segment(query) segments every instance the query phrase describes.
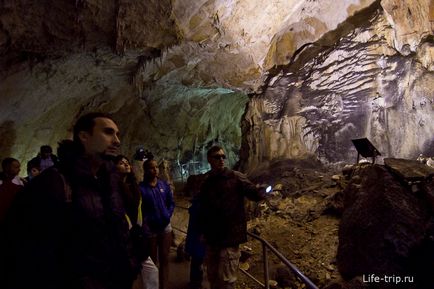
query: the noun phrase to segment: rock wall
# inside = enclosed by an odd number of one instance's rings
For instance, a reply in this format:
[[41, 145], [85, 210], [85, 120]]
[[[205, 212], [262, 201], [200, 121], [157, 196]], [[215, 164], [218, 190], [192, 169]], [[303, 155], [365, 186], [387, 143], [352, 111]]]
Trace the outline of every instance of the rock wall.
[[[409, 161], [389, 159], [385, 160], [386, 166], [374, 165], [361, 166], [355, 167], [349, 184], [343, 192], [344, 210], [339, 227], [339, 244], [336, 258], [338, 268], [344, 279], [351, 279], [357, 276], [361, 278], [374, 274], [381, 276], [412, 276], [412, 281], [405, 284], [395, 284], [383, 280], [377, 284], [365, 284], [369, 288], [429, 288], [434, 281], [431, 273], [434, 268], [432, 260], [434, 244], [432, 240], [433, 228], [432, 209], [427, 201], [432, 197], [433, 183], [427, 177], [434, 172], [416, 161]], [[399, 172], [388, 168], [388, 164], [393, 164], [393, 168], [404, 170], [404, 174], [408, 173], [408, 180]], [[418, 185], [409, 186], [408, 183], [411, 178], [422, 180]]]
[[15, 56], [21, 54], [30, 54], [45, 57], [53, 55], [57, 55], [76, 50], [85, 50], [92, 51], [95, 47], [110, 46], [120, 53], [132, 48], [148, 49], [166, 47], [177, 43], [177, 31], [174, 23], [170, 17], [172, 7], [169, 0], [152, 0], [142, 1], [120, 0], [79, 0], [75, 1], [61, 0], [36, 1], [22, 0], [16, 1], [6, 0], [1, 2], [0, 50], [4, 61], [5, 51]]
[[66, 56], [60, 59], [46, 61], [23, 69], [2, 80], [0, 94], [12, 96], [0, 98], [0, 107], [7, 108], [2, 111], [0, 127], [2, 149], [0, 154], [1, 158], [12, 155], [20, 159], [24, 163], [37, 153], [41, 145], [49, 144], [56, 149], [58, 140], [71, 137], [72, 123], [84, 112], [98, 110], [112, 113], [119, 124], [122, 141], [122, 151], [130, 157], [140, 144], [150, 150], [160, 159], [178, 161], [180, 165], [199, 160], [201, 164], [206, 163], [204, 147], [218, 141], [227, 149], [231, 165], [237, 161], [241, 138], [240, 121], [247, 99], [246, 95], [221, 88], [190, 88], [179, 84], [168, 86], [156, 86], [140, 93], [133, 84], [131, 74], [127, 67], [135, 65], [137, 55], [131, 53], [119, 57], [108, 50], [99, 50], [94, 53], [80, 53]]
[[[368, 136], [385, 155], [407, 157], [431, 150], [433, 127], [432, 123], [433, 9], [432, 1], [364, 0], [313, 0], [233, 1], [229, 0], [195, 1], [181, 0], [147, 1], [115, 0], [45, 1], [38, 3], [26, 0], [14, 1], [1, 1], [0, 28], [0, 158], [11, 155], [25, 162], [35, 154], [41, 144], [48, 143], [55, 147], [57, 140], [69, 136], [72, 123], [80, 114], [92, 110], [102, 110], [113, 113], [121, 126], [124, 153], [131, 155], [137, 145], [142, 145], [179, 166], [204, 166], [204, 152], [212, 143], [221, 143], [229, 153], [231, 166], [238, 160], [242, 133], [241, 167], [247, 170], [254, 167], [260, 162], [277, 158], [301, 158], [316, 154], [322, 161], [336, 163], [354, 158], [354, 152], [348, 142], [350, 138]], [[241, 129], [239, 124], [244, 112], [244, 122]], [[251, 96], [245, 113], [248, 92]]]
[[[243, 121], [243, 160], [245, 169], [251, 169], [266, 161], [278, 158], [303, 158], [314, 155], [325, 163], [354, 162], [357, 154], [350, 139], [367, 137], [385, 157], [415, 158], [420, 154], [433, 154], [434, 138], [434, 94], [432, 85], [434, 80], [432, 56], [434, 45], [428, 19], [428, 2], [418, 1], [412, 9], [384, 1], [373, 5], [345, 21], [335, 30], [329, 32], [316, 42], [308, 44], [302, 49], [293, 54], [289, 64], [278, 67], [271, 71], [261, 93], [253, 95]], [[424, 25], [416, 26], [409, 37], [404, 31], [408, 31], [408, 22], [425, 20]], [[386, 10], [393, 6], [393, 16]], [[402, 9], [409, 12], [402, 18]]]

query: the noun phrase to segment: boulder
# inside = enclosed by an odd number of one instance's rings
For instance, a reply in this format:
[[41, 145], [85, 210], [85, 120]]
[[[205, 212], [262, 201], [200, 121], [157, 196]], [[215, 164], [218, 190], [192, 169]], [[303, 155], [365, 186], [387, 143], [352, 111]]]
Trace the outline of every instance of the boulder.
[[[434, 265], [430, 258], [420, 262], [414, 262], [420, 255], [421, 248], [432, 248], [433, 242], [429, 242], [431, 235], [428, 228], [430, 227], [432, 212], [423, 194], [413, 192], [410, 186], [406, 186], [397, 176], [389, 171], [385, 166], [371, 165], [359, 169], [344, 191], [344, 210], [339, 229], [339, 243], [337, 255], [337, 262], [338, 268], [344, 279], [350, 280], [355, 277], [371, 274], [376, 274], [380, 276], [410, 276], [421, 275], [419, 279], [414, 281], [421, 283], [427, 276], [419, 274], [421, 266], [428, 272], [434, 270]], [[396, 284], [382, 283], [379, 288], [385, 288], [389, 285], [394, 285], [397, 289]], [[431, 188], [432, 183], [426, 186]]]

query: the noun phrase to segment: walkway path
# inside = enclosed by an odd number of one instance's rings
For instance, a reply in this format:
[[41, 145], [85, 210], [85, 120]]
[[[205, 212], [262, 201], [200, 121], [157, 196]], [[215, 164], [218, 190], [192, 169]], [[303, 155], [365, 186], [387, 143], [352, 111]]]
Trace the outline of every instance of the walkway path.
[[176, 252], [174, 248], [172, 248], [170, 258], [170, 277], [169, 288], [172, 289], [188, 289], [189, 275], [189, 266], [190, 264], [188, 260], [181, 261], [177, 261], [176, 258]]

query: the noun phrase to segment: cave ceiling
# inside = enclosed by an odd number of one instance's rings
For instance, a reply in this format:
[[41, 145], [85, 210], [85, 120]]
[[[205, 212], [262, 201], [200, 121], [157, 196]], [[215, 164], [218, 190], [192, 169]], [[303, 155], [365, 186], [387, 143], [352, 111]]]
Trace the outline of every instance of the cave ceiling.
[[124, 153], [130, 156], [137, 146], [143, 145], [159, 156], [177, 163], [204, 163], [204, 151], [211, 143], [220, 143], [227, 149], [231, 165], [240, 158], [246, 171], [263, 162], [277, 158], [299, 158], [315, 156], [326, 162], [334, 163], [351, 160], [354, 152], [349, 143], [350, 138], [369, 137], [385, 156], [412, 157], [416, 154], [432, 152], [434, 130], [433, 111], [434, 1], [366, 0], [275, 0], [267, 1], [245, 0], [162, 0], [134, 1], [130, 0], [22, 1], [3, 0], [0, 9], [0, 108], [1, 158], [12, 155], [25, 162], [36, 153], [40, 145], [48, 143], [54, 147], [59, 139], [70, 137], [71, 124], [83, 111], [102, 110], [112, 113], [120, 124]]

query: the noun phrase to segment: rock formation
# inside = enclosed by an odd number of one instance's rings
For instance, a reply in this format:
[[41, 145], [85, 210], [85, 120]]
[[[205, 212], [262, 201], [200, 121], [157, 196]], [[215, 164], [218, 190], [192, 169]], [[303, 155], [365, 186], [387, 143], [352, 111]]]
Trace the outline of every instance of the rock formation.
[[[253, 96], [243, 120], [243, 145], [245, 168], [254, 168], [261, 162], [278, 158], [301, 158], [314, 154], [325, 163], [354, 162], [357, 154], [349, 140], [367, 136], [385, 156], [397, 156], [414, 159], [421, 153], [432, 154], [434, 126], [432, 120], [434, 95], [430, 87], [434, 80], [432, 56], [433, 51], [432, 32], [428, 18], [428, 2], [415, 2], [408, 6], [395, 5], [389, 1], [376, 2], [355, 16], [349, 18], [336, 29], [325, 33], [317, 42], [307, 43], [292, 55], [289, 64], [278, 67], [270, 73], [262, 92]], [[409, 33], [409, 24], [426, 19], [426, 23]], [[411, 11], [422, 14], [415, 19]]]
[[[339, 227], [339, 245], [337, 255], [337, 264], [340, 272], [345, 279], [351, 279], [357, 276], [365, 279], [374, 274], [382, 277], [382, 282], [364, 282], [369, 284], [368, 288], [409, 288], [428, 288], [434, 283], [431, 272], [434, 268], [432, 260], [434, 245], [432, 238], [434, 226], [432, 215], [432, 208], [427, 200], [432, 199], [434, 169], [414, 161], [385, 159], [386, 166], [370, 165], [359, 167], [352, 173], [352, 178], [344, 193], [344, 211]], [[385, 281], [383, 276], [399, 276], [403, 284]], [[412, 277], [411, 281], [404, 282], [404, 276]]]
[[206, 169], [204, 153], [209, 145], [219, 142], [226, 148], [231, 166], [240, 158], [243, 170], [250, 170], [267, 160], [313, 156], [326, 163], [338, 163], [355, 159], [349, 139], [367, 136], [385, 156], [410, 157], [420, 153], [432, 154], [433, 116], [433, 1], [363, 0], [318, 1], [314, 0], [255, 1], [203, 0], [199, 1], [177, 0], [151, 1], [110, 0], [46, 1], [39, 3], [27, 0], [15, 1], [2, 1], [0, 20], [0, 130], [2, 134], [0, 158], [12, 155], [23, 161], [29, 160], [43, 143], [55, 147], [58, 140], [70, 136], [71, 123], [84, 111], [101, 110], [113, 113], [121, 127], [124, 153], [131, 156], [137, 146], [143, 145], [161, 158], [171, 161], [181, 175], [186, 171], [200, 172]]

